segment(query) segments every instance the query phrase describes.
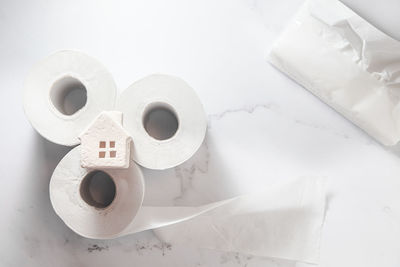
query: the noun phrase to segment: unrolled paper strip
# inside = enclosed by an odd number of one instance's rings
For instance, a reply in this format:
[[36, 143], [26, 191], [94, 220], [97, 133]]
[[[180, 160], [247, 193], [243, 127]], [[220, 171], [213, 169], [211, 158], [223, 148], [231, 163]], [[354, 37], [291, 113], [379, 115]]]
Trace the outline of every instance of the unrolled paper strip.
[[293, 21], [287, 28], [273, 47], [269, 59], [271, 63], [346, 117], [379, 141], [386, 145], [395, 145], [400, 139], [400, 43], [377, 29], [337, 0], [307, 0], [301, 8]]
[[151, 229], [164, 241], [174, 244], [191, 244], [199, 247], [227, 251], [232, 251], [267, 257], [275, 257], [304, 262], [314, 263], [318, 262], [318, 251], [321, 228], [324, 220], [325, 200], [324, 183], [319, 178], [303, 178], [281, 185], [273, 186], [257, 193], [237, 197], [196, 207], [165, 207], [143, 206], [144, 182], [140, 169], [133, 161], [130, 165], [129, 169], [105, 170], [112, 178], [116, 186], [116, 196], [110, 205], [104, 208], [97, 208], [89, 204], [82, 196], [82, 182], [87, 175], [89, 171], [80, 166], [79, 146], [69, 152], [62, 160], [53, 173], [50, 184], [50, 198], [55, 211], [70, 228], [82, 236], [99, 239], [113, 238]]

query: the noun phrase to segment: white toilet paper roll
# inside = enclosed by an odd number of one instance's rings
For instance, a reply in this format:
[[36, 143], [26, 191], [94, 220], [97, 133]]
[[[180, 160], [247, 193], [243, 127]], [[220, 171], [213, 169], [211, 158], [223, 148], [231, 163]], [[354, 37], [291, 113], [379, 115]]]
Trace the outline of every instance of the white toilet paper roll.
[[178, 78], [166, 75], [151, 75], [136, 82], [126, 89], [117, 100], [116, 109], [124, 112], [124, 126], [131, 135], [133, 139], [134, 146], [133, 157], [137, 163], [145, 167], [153, 169], [164, 169], [176, 166], [191, 157], [200, 146], [205, 136], [207, 125], [206, 115], [199, 99], [192, 88], [182, 80]]
[[33, 127], [44, 137], [50, 141], [58, 144], [70, 146], [75, 145], [79, 143], [78, 136], [87, 126], [101, 111], [113, 109], [115, 103], [116, 91], [116, 86], [110, 73], [96, 60], [82, 53], [74, 51], [61, 51], [53, 54], [38, 64], [30, 73], [25, 83], [24, 102], [24, 109], [27, 116]]
[[231, 201], [232, 199], [221, 201], [198, 207], [141, 207], [144, 195], [144, 182], [142, 173], [138, 165], [132, 161], [128, 169], [114, 169], [98, 170], [82, 168], [80, 164], [80, 146], [76, 146], [64, 157], [55, 169], [50, 182], [50, 200], [55, 211], [70, 228], [81, 236], [97, 239], [108, 239], [168, 225], [192, 218]]
[[[171, 244], [193, 245], [202, 248], [239, 252], [266, 257], [274, 257], [314, 263], [318, 262], [318, 253], [320, 232], [324, 220], [325, 202], [324, 181], [318, 178], [301, 178], [288, 183], [275, 185], [254, 193], [195, 207], [172, 206], [168, 207], [142, 206], [143, 192], [143, 181], [141, 171], [133, 161], [128, 170], [106, 171], [114, 182], [108, 185], [103, 180], [103, 187], [79, 163], [79, 146], [72, 150], [64, 157], [55, 170], [50, 183], [50, 198], [55, 211], [72, 230], [85, 237], [100, 239], [108, 239], [153, 229], [160, 239]], [[106, 196], [101, 198], [101, 188], [106, 189]]]
[[79, 234], [86, 237], [99, 239], [117, 237], [133, 220], [142, 204], [144, 193], [144, 184], [142, 172], [138, 166], [132, 161], [128, 169], [109, 169], [102, 171], [85, 169], [80, 166], [80, 145], [69, 152], [62, 160], [56, 168], [50, 182], [50, 196], [51, 202], [55, 211], [69, 227]]

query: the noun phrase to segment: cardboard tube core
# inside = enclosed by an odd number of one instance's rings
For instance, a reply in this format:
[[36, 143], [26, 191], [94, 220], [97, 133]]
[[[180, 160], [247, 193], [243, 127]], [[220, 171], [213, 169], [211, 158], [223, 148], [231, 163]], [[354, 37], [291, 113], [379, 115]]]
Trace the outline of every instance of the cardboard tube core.
[[165, 140], [169, 139], [173, 137], [177, 131], [179, 126], [179, 122], [176, 113], [171, 106], [165, 103], [151, 103], [146, 109], [144, 113], [143, 120], [143, 125], [147, 133], [152, 137], [158, 140]]
[[80, 194], [83, 200], [88, 204], [93, 207], [102, 209], [108, 207], [112, 203], [115, 198], [116, 192], [116, 187], [115, 183], [110, 175], [102, 171], [97, 170], [89, 173], [84, 177], [81, 183], [80, 188]]
[[77, 79], [70, 76], [65, 76], [54, 83], [50, 91], [50, 98], [52, 103], [57, 110], [64, 115], [70, 116], [74, 114], [85, 106], [87, 101], [87, 91], [85, 87], [82, 82]]

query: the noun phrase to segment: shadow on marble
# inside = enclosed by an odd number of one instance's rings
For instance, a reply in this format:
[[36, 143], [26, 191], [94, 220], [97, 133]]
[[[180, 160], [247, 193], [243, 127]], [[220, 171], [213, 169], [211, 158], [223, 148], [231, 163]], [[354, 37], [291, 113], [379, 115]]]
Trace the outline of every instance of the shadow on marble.
[[[237, 184], [234, 179], [228, 175], [226, 163], [223, 162], [217, 147], [214, 143], [211, 136], [207, 133], [206, 137], [198, 151], [188, 160], [174, 168], [160, 171], [156, 170], [143, 169], [146, 185], [146, 192], [144, 204], [149, 205], [155, 205], [164, 206], [171, 205], [180, 206], [201, 205], [235, 196], [240, 192]], [[175, 187], [168, 193], [169, 187]]]

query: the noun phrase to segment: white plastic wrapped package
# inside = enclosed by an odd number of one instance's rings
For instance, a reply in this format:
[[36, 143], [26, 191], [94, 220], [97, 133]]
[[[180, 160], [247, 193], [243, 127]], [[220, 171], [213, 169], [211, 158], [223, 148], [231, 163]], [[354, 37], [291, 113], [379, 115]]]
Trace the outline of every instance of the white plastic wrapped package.
[[335, 0], [307, 0], [290, 24], [274, 45], [269, 56], [269, 61], [280, 70], [296, 81], [361, 128], [384, 145], [395, 145], [400, 139], [400, 43], [377, 29], [340, 2]]

